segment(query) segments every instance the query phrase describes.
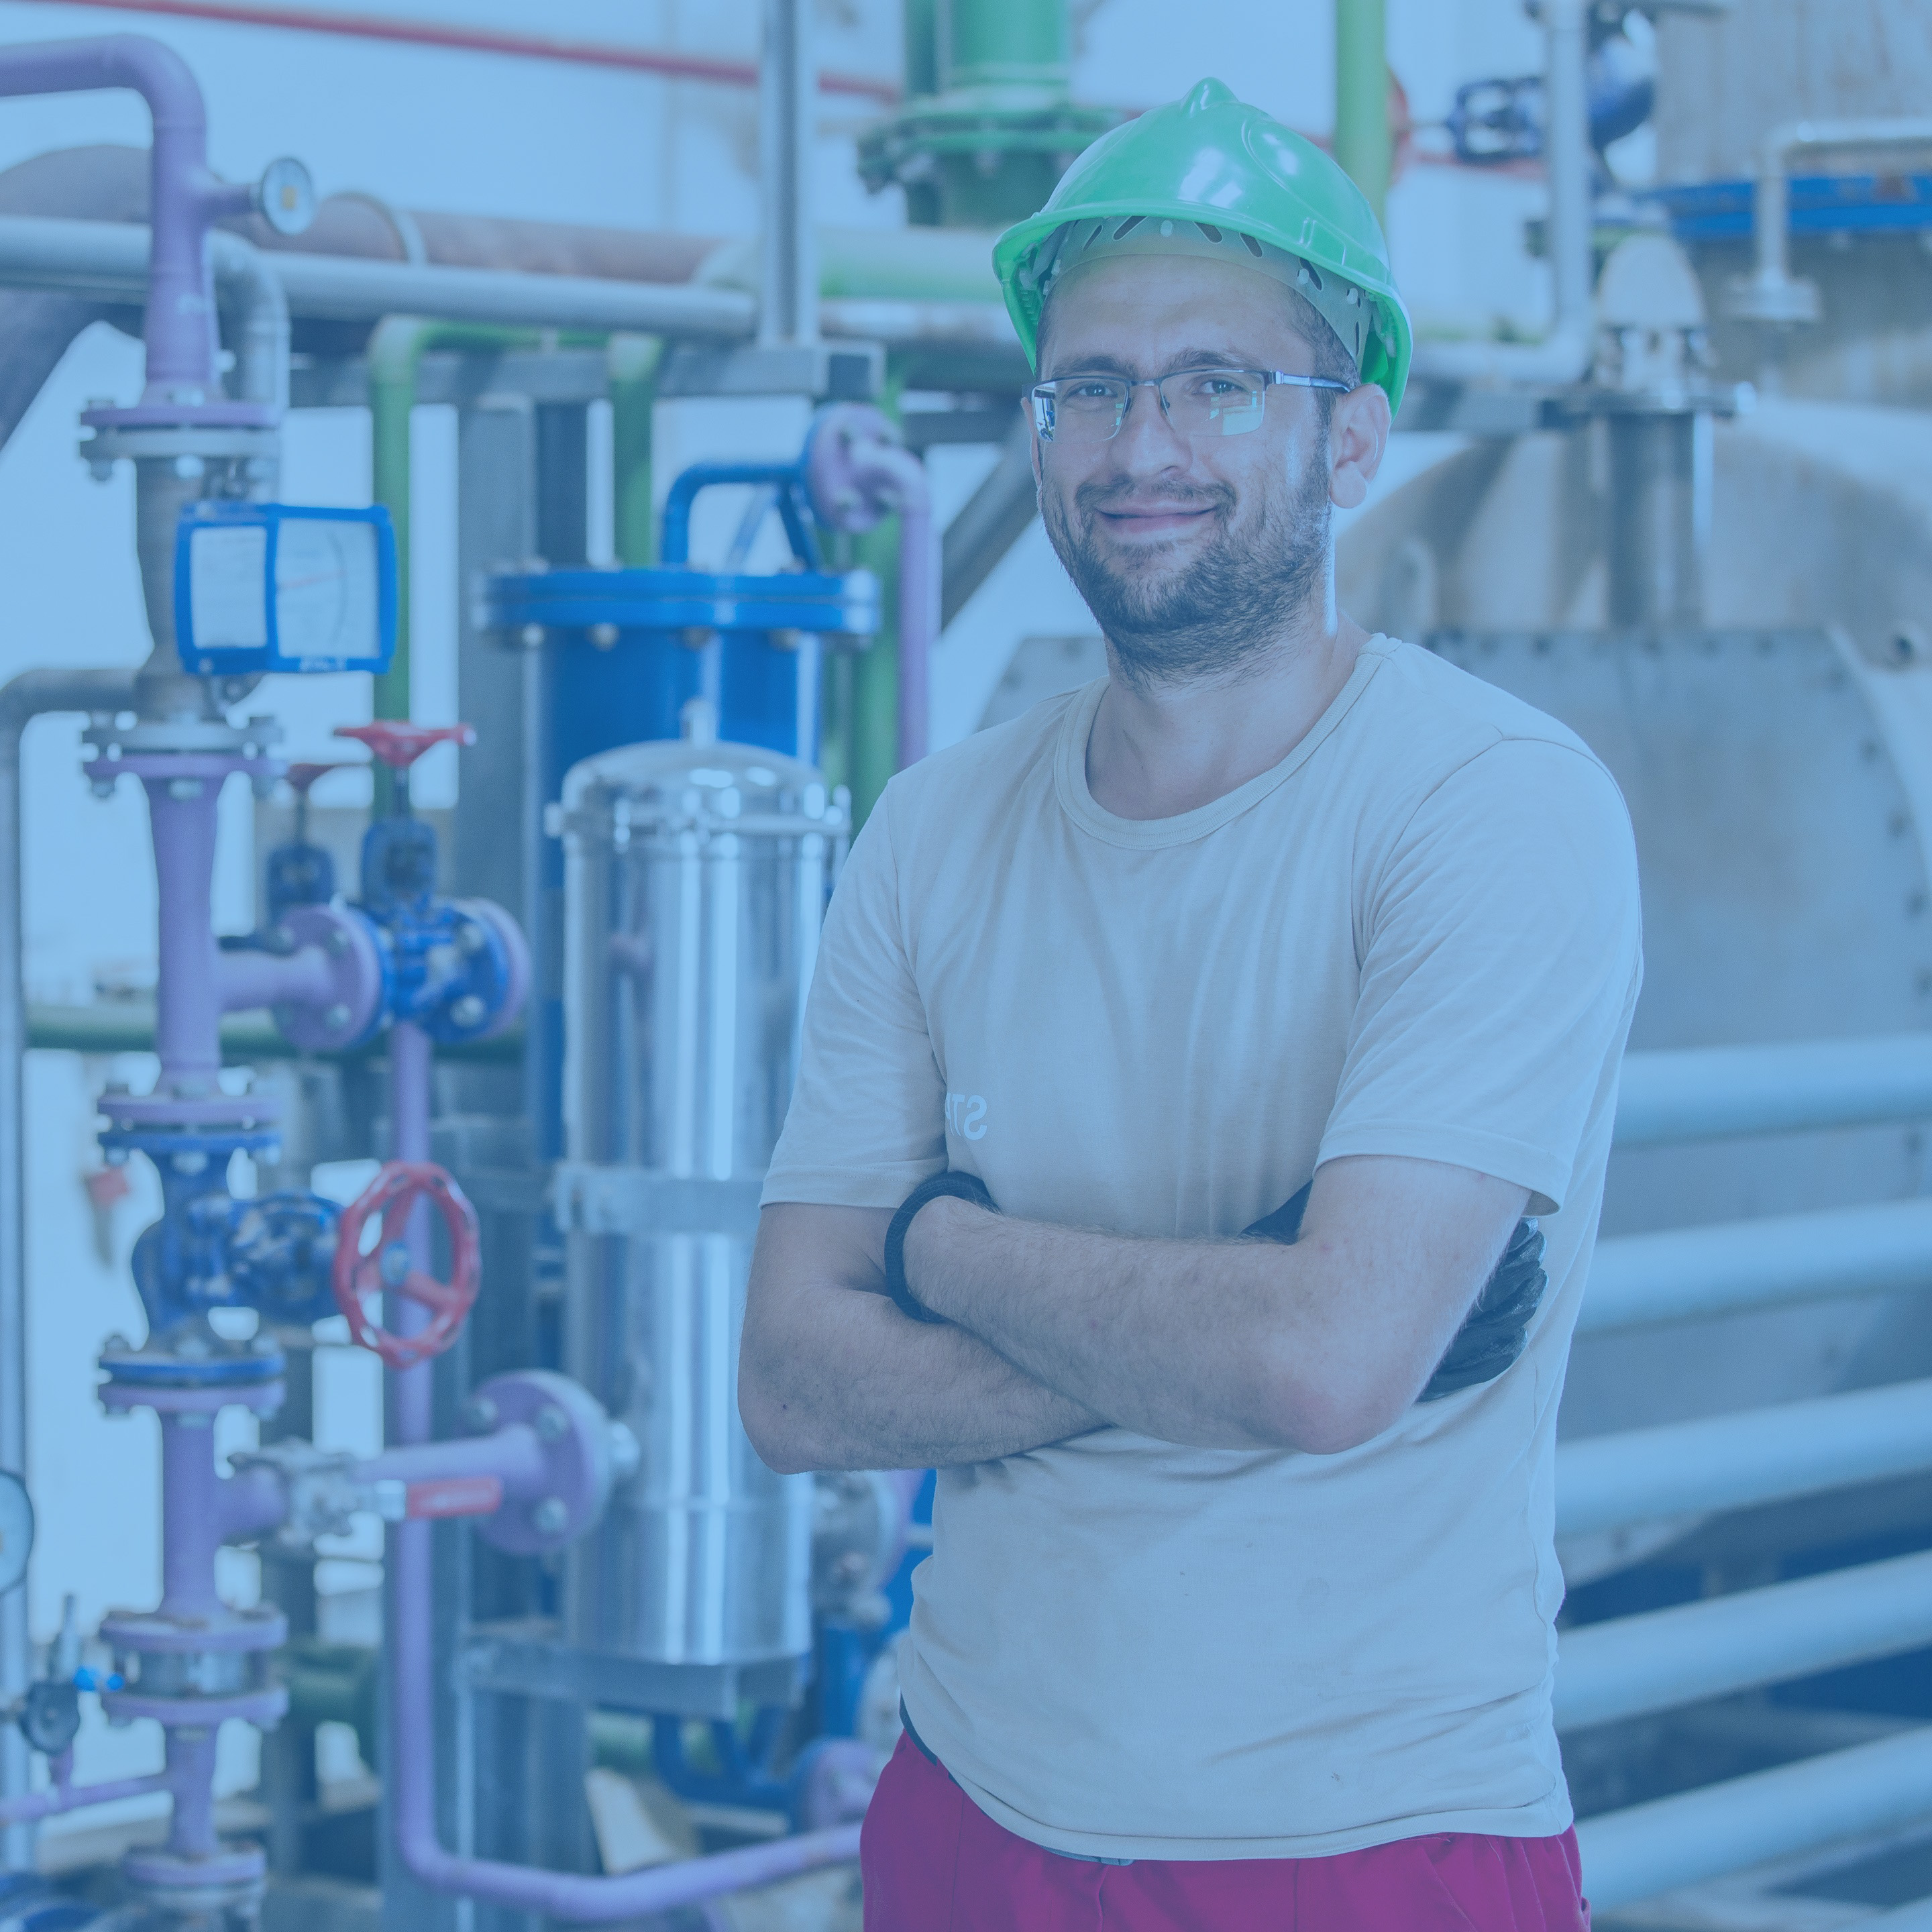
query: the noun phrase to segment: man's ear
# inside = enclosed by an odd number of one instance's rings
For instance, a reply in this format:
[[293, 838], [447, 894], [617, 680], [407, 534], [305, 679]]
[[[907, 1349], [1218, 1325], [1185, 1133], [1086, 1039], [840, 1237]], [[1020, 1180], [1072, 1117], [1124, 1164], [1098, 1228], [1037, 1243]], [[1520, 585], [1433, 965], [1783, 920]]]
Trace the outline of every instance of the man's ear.
[[1334, 406], [1330, 423], [1330, 498], [1338, 508], [1355, 508], [1363, 502], [1384, 458], [1391, 428], [1391, 413], [1387, 394], [1378, 386], [1364, 383], [1339, 400]]

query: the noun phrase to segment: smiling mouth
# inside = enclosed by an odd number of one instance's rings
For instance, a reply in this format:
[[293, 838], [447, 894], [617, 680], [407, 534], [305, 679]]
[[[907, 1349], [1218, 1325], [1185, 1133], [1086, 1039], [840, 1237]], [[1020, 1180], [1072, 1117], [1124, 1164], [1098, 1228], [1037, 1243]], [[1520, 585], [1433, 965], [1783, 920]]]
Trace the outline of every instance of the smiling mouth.
[[1156, 505], [1120, 508], [1101, 508], [1096, 512], [1100, 519], [1112, 529], [1123, 534], [1138, 536], [1154, 536], [1190, 530], [1216, 514], [1216, 506]]

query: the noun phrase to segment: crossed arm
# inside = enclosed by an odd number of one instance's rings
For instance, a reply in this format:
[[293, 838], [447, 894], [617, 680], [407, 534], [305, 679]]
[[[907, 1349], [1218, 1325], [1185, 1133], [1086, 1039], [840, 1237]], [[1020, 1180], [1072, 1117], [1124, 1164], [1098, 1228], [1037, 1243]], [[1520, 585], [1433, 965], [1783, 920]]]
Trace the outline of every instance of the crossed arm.
[[1381, 1434], [1416, 1398], [1492, 1270], [1528, 1198], [1526, 1189], [1459, 1166], [1397, 1157], [1354, 1156], [1319, 1168], [1297, 1244], [1139, 1239], [1006, 1218], [950, 1198], [933, 1202], [913, 1222], [904, 1261], [914, 1294], [951, 1325], [922, 1325], [903, 1316], [883, 1293], [886, 1211], [779, 1204], [764, 1210], [752, 1268], [740, 1366], [740, 1412], [754, 1448], [778, 1469], [944, 1466], [1012, 1455], [1111, 1424], [1177, 1444], [1336, 1453]]

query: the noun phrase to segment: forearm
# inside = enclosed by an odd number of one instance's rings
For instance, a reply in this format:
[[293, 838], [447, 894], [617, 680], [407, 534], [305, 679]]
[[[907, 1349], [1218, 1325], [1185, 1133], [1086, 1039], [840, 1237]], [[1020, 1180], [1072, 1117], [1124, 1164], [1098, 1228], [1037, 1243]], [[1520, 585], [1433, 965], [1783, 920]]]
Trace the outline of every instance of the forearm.
[[1070, 1403], [1156, 1439], [1198, 1446], [1241, 1448], [1280, 1446], [1279, 1372], [1270, 1337], [1298, 1324], [1283, 1320], [1283, 1259], [1294, 1251], [1234, 1241], [1146, 1240], [1009, 1219], [947, 1200], [921, 1211], [908, 1243], [907, 1269], [922, 1301], [952, 1323], [968, 1328], [1000, 1358]]
[[774, 1240], [762, 1242], [746, 1318], [740, 1370], [740, 1410], [754, 1444], [768, 1464], [784, 1470], [933, 1467], [990, 1460], [1040, 1448], [1105, 1425], [1103, 1418], [1041, 1384], [962, 1328], [919, 1324], [905, 1317], [883, 1295], [802, 1270], [796, 1252], [787, 1252], [782, 1223]]

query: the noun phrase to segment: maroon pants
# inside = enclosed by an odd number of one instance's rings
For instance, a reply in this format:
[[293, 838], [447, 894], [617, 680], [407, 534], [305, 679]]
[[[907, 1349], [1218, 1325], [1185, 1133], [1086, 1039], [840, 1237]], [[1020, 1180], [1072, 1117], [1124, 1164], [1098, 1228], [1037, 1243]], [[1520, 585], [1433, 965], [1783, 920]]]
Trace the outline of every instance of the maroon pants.
[[1215, 1861], [1141, 1860], [1114, 1866], [1054, 1853], [1007, 1832], [981, 1811], [939, 1765], [903, 1736], [880, 1782], [864, 1822], [861, 1848], [865, 1932], [1589, 1932], [1574, 1832], [1540, 1839], [1438, 1834], [1319, 1858]]

